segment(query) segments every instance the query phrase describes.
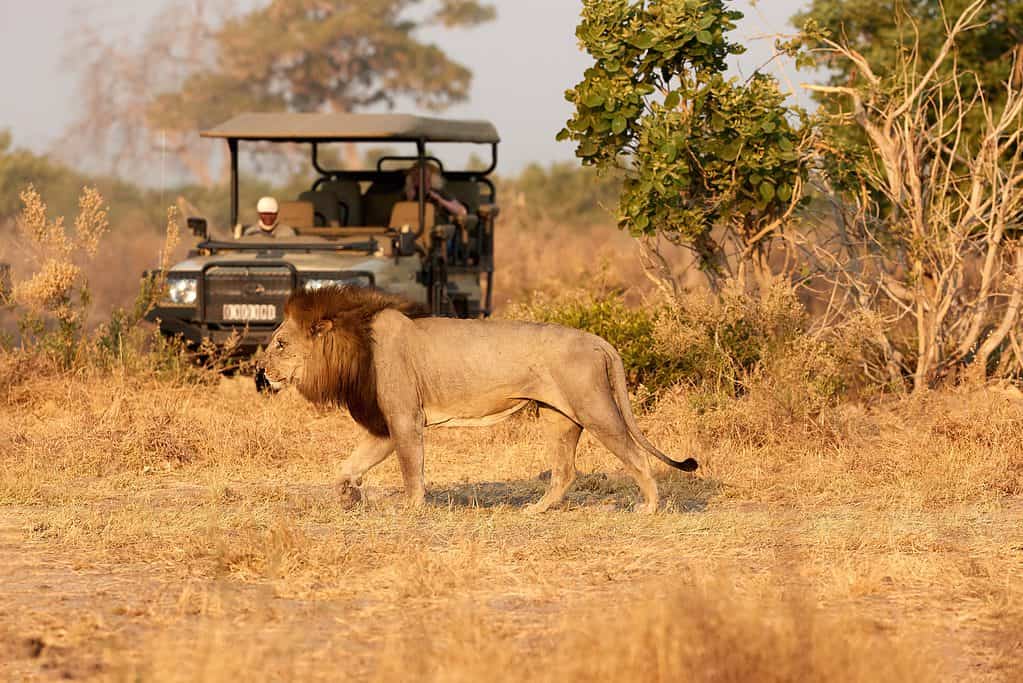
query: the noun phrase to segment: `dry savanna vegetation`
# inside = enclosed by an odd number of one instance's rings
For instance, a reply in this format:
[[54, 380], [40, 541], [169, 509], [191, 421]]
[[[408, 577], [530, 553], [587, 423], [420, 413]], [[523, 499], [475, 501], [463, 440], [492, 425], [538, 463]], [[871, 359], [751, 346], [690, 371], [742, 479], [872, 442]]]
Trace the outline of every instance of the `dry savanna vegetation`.
[[[584, 165], [533, 166], [502, 183], [495, 300], [498, 315], [575, 326], [605, 336], [622, 354], [640, 426], [664, 452], [702, 463], [695, 474], [658, 468], [662, 505], [655, 515], [635, 514], [638, 492], [615, 458], [585, 433], [575, 463], [580, 474], [563, 505], [539, 517], [522, 511], [545, 490], [548, 467], [540, 424], [528, 409], [491, 429], [440, 429], [427, 434], [427, 506], [407, 508], [394, 459], [371, 471], [356, 505], [332, 485], [359, 432], [347, 413], [313, 407], [293, 391], [259, 396], [243, 363], [207, 346], [195, 357], [142, 322], [164, 284], [136, 274], [165, 267], [185, 250], [173, 209], [161, 235], [155, 192], [100, 178], [120, 199], [108, 206], [97, 190], [83, 192], [75, 221], [55, 218], [28, 182], [78, 188], [82, 175], [1, 143], [0, 258], [12, 263], [0, 324], [0, 680], [205, 681], [365, 680], [712, 681], [1023, 681], [1023, 229], [1023, 52], [1019, 47], [1019, 3], [969, 0], [941, 3], [811, 0], [799, 32], [775, 44], [798, 64], [827, 67], [828, 85], [808, 84], [822, 106], [812, 115], [791, 104], [777, 79], [759, 70], [744, 80], [728, 77], [738, 13], [722, 0], [656, 3], [585, 0], [576, 37], [593, 63], [566, 96], [575, 110], [559, 138], [573, 141]], [[231, 22], [195, 14], [192, 43], [170, 46], [164, 25], [135, 53], [101, 39], [84, 52], [84, 118], [71, 132], [128, 165], [146, 163], [146, 132], [168, 131], [177, 161], [202, 187], [181, 187], [175, 204], [212, 216], [214, 156], [178, 143], [208, 117], [210, 103], [250, 95], [226, 85], [251, 82], [299, 109], [349, 111], [387, 98], [378, 83], [442, 107], [467, 97], [470, 70], [408, 37], [407, 1], [358, 2], [351, 15], [380, 19], [375, 32], [299, 2], [273, 2]], [[494, 17], [488, 2], [440, 2], [416, 20], [471, 27]], [[305, 43], [313, 22], [318, 41], [283, 51], [252, 50], [253, 26]], [[432, 85], [397, 77], [393, 64], [417, 62], [426, 49], [442, 74]], [[308, 75], [352, 66], [374, 75], [310, 89]], [[353, 25], [374, 59], [346, 61]], [[253, 178], [253, 192], [294, 193]], [[110, 78], [126, 88], [109, 107]], [[202, 59], [163, 59], [180, 51]]]
[[539, 431], [528, 416], [488, 430], [440, 430], [428, 436], [428, 508], [411, 512], [400, 502], [400, 474], [392, 459], [369, 476], [365, 504], [344, 510], [330, 482], [357, 435], [347, 415], [318, 411], [290, 392], [267, 401], [243, 378], [183, 385], [129, 374], [49, 372], [14, 354], [3, 365], [2, 565], [2, 677], [167, 680], [424, 679], [656, 680], [1012, 680], [1021, 675], [1023, 616], [1023, 455], [1023, 397], [1016, 389], [993, 387], [904, 399], [876, 407], [848, 405], [803, 424], [787, 422], [771, 395], [756, 394], [714, 410], [699, 410], [685, 390], [666, 395], [640, 423], [670, 453], [699, 455], [704, 466], [696, 477], [663, 471], [664, 510], [651, 518], [630, 512], [638, 494], [612, 456], [585, 438], [577, 461], [581, 476], [563, 508], [541, 517], [525, 516], [520, 507], [542, 494], [545, 463]]
[[[521, 510], [544, 491], [545, 454], [539, 427], [528, 413], [489, 429], [447, 429], [427, 434], [427, 508], [406, 509], [397, 465], [392, 459], [368, 475], [363, 503], [344, 507], [330, 483], [358, 435], [347, 414], [316, 409], [290, 390], [270, 399], [257, 394], [249, 378], [194, 367], [140, 324], [122, 319], [117, 341], [109, 324], [94, 330], [61, 326], [88, 287], [87, 268], [58, 282], [24, 271], [14, 289], [27, 310], [54, 323], [0, 356], [0, 678], [7, 680], [716, 680], [1019, 680], [1023, 667], [1023, 394], [1011, 384], [980, 384], [909, 394], [848, 393], [832, 401], [818, 366], [842, 361], [834, 343], [781, 343], [754, 368], [729, 374], [729, 390], [708, 380], [675, 383], [642, 398], [641, 428], [669, 454], [698, 457], [703, 467], [694, 475], [661, 469], [662, 510], [652, 517], [632, 513], [639, 494], [614, 457], [585, 434], [576, 465], [581, 474], [562, 508], [534, 518]], [[736, 300], [666, 312], [653, 326], [654, 346], [687, 345], [712, 359], [712, 326], [753, 318]], [[541, 251], [565, 250], [536, 285], [549, 297], [509, 308], [505, 314], [534, 316], [557, 307], [555, 290], [587, 276], [597, 289], [636, 279], [630, 272], [585, 263], [570, 237]], [[51, 219], [29, 196], [20, 239], [60, 244], [91, 243]], [[525, 273], [538, 252], [508, 249], [508, 269]], [[59, 354], [46, 342], [59, 334], [76, 353]], [[781, 298], [771, 319], [791, 315], [792, 299]], [[72, 263], [72, 250], [61, 248], [50, 260]], [[100, 205], [83, 202], [82, 214], [96, 216]]]

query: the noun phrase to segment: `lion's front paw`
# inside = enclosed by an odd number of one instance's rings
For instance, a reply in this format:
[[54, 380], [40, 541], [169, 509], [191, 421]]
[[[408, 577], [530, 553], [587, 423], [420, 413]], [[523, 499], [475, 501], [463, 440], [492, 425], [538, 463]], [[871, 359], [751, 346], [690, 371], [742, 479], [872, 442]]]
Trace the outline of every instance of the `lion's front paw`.
[[529, 504], [523, 508], [523, 513], [531, 515], [536, 515], [544, 513], [548, 511], [550, 507], [550, 505], [541, 501], [535, 503]]
[[341, 481], [337, 484], [337, 491], [342, 507], [347, 508], [352, 508], [362, 501], [363, 497], [360, 489], [352, 482], [346, 479]]

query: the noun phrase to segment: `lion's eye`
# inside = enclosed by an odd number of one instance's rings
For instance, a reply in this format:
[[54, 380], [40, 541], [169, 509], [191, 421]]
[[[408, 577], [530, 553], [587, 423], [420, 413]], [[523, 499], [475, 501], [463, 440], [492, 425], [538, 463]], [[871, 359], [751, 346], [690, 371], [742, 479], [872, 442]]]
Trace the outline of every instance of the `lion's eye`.
[[276, 343], [276, 348], [280, 350], [285, 348], [286, 344], [283, 340], [279, 339], [278, 339]]

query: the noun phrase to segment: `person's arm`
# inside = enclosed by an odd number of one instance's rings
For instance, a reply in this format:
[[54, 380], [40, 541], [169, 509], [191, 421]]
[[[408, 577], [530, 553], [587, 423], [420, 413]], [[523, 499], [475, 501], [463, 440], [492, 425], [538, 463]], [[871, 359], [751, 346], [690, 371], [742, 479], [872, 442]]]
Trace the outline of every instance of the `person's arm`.
[[461, 217], [467, 215], [468, 211], [466, 207], [459, 201], [453, 198], [449, 199], [434, 190], [430, 190], [429, 195], [436, 203], [447, 211], [451, 215]]

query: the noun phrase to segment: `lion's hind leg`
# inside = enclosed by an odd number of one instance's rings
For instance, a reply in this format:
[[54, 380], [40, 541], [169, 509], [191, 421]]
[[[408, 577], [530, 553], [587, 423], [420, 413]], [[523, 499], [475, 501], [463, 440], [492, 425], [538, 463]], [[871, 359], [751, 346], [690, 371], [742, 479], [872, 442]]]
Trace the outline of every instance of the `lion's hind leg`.
[[561, 502], [575, 478], [575, 457], [577, 445], [582, 431], [581, 427], [563, 414], [551, 408], [540, 406], [540, 418], [544, 435], [548, 443], [548, 457], [551, 468], [551, 479], [547, 490], [541, 499], [525, 508], [527, 513], [542, 513]]
[[610, 451], [622, 462], [626, 470], [638, 485], [644, 497], [644, 504], [636, 509], [640, 512], [652, 513], [657, 510], [659, 498], [656, 480], [653, 476], [647, 454], [632, 437], [620, 411], [609, 395], [602, 397], [595, 397], [579, 412], [583, 428], [588, 430]]

